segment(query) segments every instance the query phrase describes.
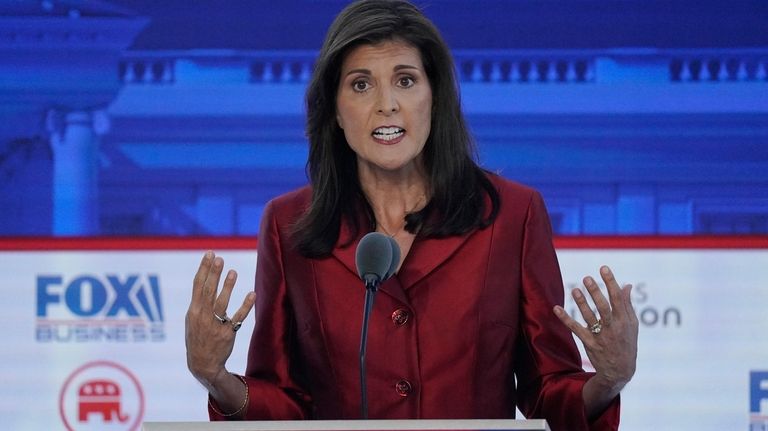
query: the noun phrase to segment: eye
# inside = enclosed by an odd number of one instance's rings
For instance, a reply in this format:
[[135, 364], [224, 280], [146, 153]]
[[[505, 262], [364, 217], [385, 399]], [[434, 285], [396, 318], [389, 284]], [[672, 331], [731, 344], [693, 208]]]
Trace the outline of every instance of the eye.
[[370, 84], [367, 81], [363, 80], [357, 80], [352, 83], [352, 87], [355, 92], [357, 92], [361, 93], [366, 91], [370, 88]]
[[408, 76], [405, 76], [398, 79], [398, 85], [403, 88], [408, 88], [412, 87], [415, 83], [415, 81], [412, 77]]

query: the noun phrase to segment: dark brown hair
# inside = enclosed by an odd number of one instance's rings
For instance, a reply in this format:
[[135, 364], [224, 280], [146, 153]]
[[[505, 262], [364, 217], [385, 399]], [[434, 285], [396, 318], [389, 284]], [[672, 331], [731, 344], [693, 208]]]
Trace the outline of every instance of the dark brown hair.
[[[435, 26], [410, 2], [399, 0], [362, 0], [350, 4], [336, 18], [330, 27], [316, 63], [313, 75], [306, 94], [307, 118], [307, 133], [310, 145], [307, 169], [312, 188], [311, 206], [294, 227], [294, 240], [301, 254], [308, 257], [328, 256], [338, 240], [342, 218], [352, 227], [352, 242], [362, 228], [374, 231], [376, 224], [375, 215], [363, 193], [358, 179], [357, 160], [336, 120], [336, 95], [340, 81], [341, 65], [347, 53], [356, 46], [394, 40], [403, 41], [418, 49], [430, 83], [433, 97], [431, 131], [423, 150], [423, 158], [427, 174], [430, 200], [422, 210], [406, 215], [406, 230], [420, 235], [438, 237], [464, 234], [475, 228], [487, 227], [495, 218], [499, 207], [499, 195], [475, 160], [475, 150], [461, 111], [454, 64], [449, 50]], [[365, 214], [369, 226], [359, 226], [360, 211]], [[486, 207], [486, 195], [491, 199], [490, 213]]]

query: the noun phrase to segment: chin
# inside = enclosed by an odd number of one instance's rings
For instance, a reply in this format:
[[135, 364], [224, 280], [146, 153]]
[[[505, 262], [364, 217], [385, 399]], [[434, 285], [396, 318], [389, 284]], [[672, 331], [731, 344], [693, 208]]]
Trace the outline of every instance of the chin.
[[404, 165], [399, 163], [385, 163], [383, 164], [378, 164], [375, 166], [379, 169], [392, 172], [396, 172], [404, 169]]

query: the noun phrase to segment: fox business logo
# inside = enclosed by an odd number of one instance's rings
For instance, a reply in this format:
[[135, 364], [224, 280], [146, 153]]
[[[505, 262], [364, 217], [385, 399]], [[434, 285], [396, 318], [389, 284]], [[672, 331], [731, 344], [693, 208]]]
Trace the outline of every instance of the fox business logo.
[[128, 274], [123, 276], [112, 274], [101, 276], [82, 274], [70, 278], [60, 275], [38, 275], [36, 282], [37, 318], [35, 334], [37, 342], [159, 342], [165, 340], [164, 318], [158, 277], [154, 275]]

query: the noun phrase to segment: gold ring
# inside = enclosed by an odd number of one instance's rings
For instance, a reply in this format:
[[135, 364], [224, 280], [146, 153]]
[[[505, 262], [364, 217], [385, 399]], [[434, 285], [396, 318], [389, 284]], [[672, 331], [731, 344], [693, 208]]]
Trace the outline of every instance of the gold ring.
[[594, 323], [587, 328], [591, 331], [590, 332], [596, 335], [600, 333], [602, 329], [602, 323], [600, 319], [599, 319]]

